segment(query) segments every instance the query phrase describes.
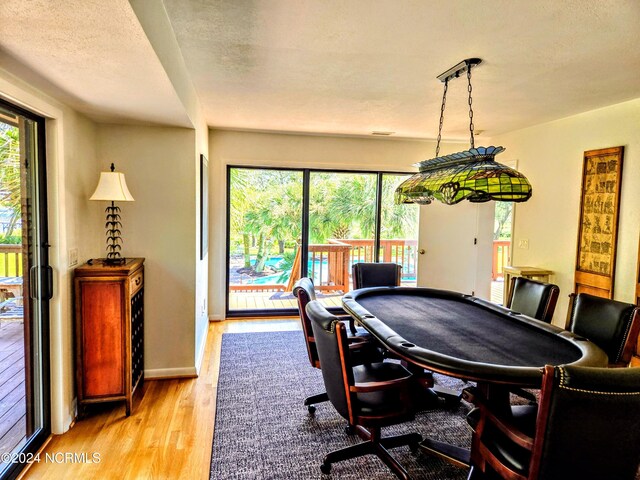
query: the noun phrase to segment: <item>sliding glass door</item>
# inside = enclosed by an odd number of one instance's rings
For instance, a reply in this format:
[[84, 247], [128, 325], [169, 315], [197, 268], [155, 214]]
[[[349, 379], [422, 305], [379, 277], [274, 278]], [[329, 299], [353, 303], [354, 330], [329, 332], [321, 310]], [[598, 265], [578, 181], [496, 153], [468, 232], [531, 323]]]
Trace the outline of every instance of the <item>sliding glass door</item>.
[[403, 283], [415, 285], [418, 208], [413, 205], [394, 205], [393, 195], [396, 188], [408, 175], [376, 172], [356, 172], [228, 167], [228, 221], [227, 316], [242, 316], [290, 314], [297, 312], [296, 300], [292, 293], [293, 283], [302, 276], [309, 276], [314, 280], [319, 300], [329, 307], [339, 307], [342, 295], [351, 289], [351, 266], [358, 262], [392, 261], [403, 265]]
[[419, 204], [406, 204], [396, 205], [394, 199], [396, 187], [406, 179], [408, 175], [390, 174], [383, 174], [381, 187], [380, 244], [378, 260], [382, 262], [393, 262], [402, 265], [402, 286], [416, 286], [418, 254], [417, 250], [419, 225]]
[[356, 262], [375, 262], [375, 245], [377, 189], [377, 174], [369, 173], [335, 172], [310, 172], [309, 187], [309, 239], [307, 247], [308, 257], [308, 264], [307, 276], [313, 279], [318, 299], [328, 307], [340, 307], [342, 294], [351, 289], [351, 266]]
[[303, 173], [299, 171], [267, 169], [231, 168], [228, 173], [229, 197], [228, 207], [229, 217], [228, 240], [228, 311], [263, 311], [287, 309], [291, 307], [290, 294], [294, 280], [300, 276], [299, 247], [301, 239]]
[[48, 265], [46, 190], [44, 147], [44, 119], [0, 100], [0, 351], [0, 453], [4, 459], [0, 466], [0, 478], [15, 478], [33, 453], [39, 449], [50, 433], [49, 414], [48, 300], [51, 295], [51, 271]]

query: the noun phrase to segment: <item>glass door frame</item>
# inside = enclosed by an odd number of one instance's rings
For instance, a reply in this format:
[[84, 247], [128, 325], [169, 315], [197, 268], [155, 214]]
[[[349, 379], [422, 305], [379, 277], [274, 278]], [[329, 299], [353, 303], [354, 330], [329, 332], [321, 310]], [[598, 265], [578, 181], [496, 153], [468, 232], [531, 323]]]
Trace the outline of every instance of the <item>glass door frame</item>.
[[[231, 204], [231, 169], [271, 170], [301, 172], [303, 183], [302, 187], [301, 250], [301, 277], [307, 276], [308, 272], [309, 216], [310, 198], [310, 183], [311, 173], [362, 174], [376, 175], [375, 221], [373, 254], [374, 262], [378, 262], [380, 254], [380, 245], [382, 205], [382, 192], [384, 175], [390, 175], [411, 176], [414, 172], [345, 169], [280, 167], [247, 165], [234, 165], [228, 164], [226, 174], [227, 183], [226, 194], [226, 249], [225, 272], [225, 318], [296, 316], [298, 312], [296, 308], [260, 310], [255, 309], [237, 310], [229, 310], [230, 284], [229, 268], [231, 247]], [[329, 310], [339, 313], [339, 309], [331, 308]]]
[[[39, 260], [39, 269], [35, 275], [31, 275], [36, 270], [23, 271], [23, 276], [30, 275], [30, 283], [34, 296], [29, 292], [23, 292], [23, 302], [35, 299], [39, 300], [38, 309], [30, 308], [30, 317], [25, 319], [25, 345], [29, 341], [29, 351], [25, 353], [25, 372], [30, 371], [29, 379], [25, 377], [25, 392], [26, 410], [36, 408], [32, 398], [35, 391], [39, 391], [41, 398], [42, 427], [37, 430], [28, 438], [20, 451], [5, 470], [1, 471], [0, 480], [17, 478], [29, 461], [34, 459], [36, 454], [51, 434], [50, 382], [49, 321], [49, 300], [52, 294], [49, 261], [48, 222], [46, 166], [46, 155], [45, 118], [0, 98], [0, 106], [35, 123], [36, 142], [35, 163], [27, 168], [36, 169], [31, 179], [34, 185], [33, 192], [35, 196], [33, 203], [36, 214], [32, 221], [37, 222], [39, 227], [33, 247], [34, 254]], [[39, 375], [41, 382], [36, 390], [34, 383], [33, 365], [41, 364]], [[40, 332], [39, 339], [33, 337], [33, 324], [37, 320], [41, 323], [36, 330]], [[34, 316], [36, 310], [40, 312], [38, 318]], [[22, 228], [30, 228], [27, 224]], [[35, 344], [39, 340], [39, 345]]]

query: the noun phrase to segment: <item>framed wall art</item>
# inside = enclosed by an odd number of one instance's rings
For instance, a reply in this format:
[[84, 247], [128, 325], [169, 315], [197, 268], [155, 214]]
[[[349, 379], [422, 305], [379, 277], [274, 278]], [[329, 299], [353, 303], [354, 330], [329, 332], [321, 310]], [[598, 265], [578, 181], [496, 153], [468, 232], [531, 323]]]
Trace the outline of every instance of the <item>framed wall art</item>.
[[575, 293], [586, 293], [612, 299], [613, 297], [621, 180], [624, 147], [614, 147], [605, 149], [586, 151], [584, 155], [577, 253], [575, 277]]

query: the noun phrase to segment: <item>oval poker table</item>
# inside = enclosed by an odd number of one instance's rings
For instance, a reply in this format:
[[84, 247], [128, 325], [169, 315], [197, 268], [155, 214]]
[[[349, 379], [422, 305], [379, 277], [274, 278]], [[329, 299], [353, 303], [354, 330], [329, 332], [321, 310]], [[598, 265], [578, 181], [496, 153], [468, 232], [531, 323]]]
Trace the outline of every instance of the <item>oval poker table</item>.
[[[425, 369], [476, 382], [494, 408], [505, 412], [510, 411], [509, 387], [513, 385], [540, 388], [543, 366], [568, 364], [606, 368], [608, 361], [606, 353], [593, 343], [572, 333], [469, 295], [439, 289], [402, 287], [376, 287], [356, 290], [343, 296], [343, 308], [350, 314], [386, 348], [415, 368]], [[470, 452], [466, 449], [426, 437], [421, 444], [423, 450], [459, 466], [469, 466]]]
[[402, 287], [376, 287], [353, 291], [343, 296], [343, 307], [350, 314], [385, 347], [406, 361], [429, 370], [464, 379], [485, 382], [535, 387], [540, 387], [543, 366], [568, 364], [601, 367], [607, 366], [607, 355], [597, 346], [583, 337], [469, 295], [439, 289]]

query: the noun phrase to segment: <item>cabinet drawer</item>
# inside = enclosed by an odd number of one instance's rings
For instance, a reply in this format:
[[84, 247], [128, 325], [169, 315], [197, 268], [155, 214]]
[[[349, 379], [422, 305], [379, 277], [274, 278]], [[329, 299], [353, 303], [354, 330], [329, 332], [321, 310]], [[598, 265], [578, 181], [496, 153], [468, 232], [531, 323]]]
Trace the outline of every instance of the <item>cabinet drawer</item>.
[[140, 289], [143, 285], [143, 272], [141, 269], [140, 271], [131, 276], [129, 282], [130, 280], [130, 292], [132, 295]]

